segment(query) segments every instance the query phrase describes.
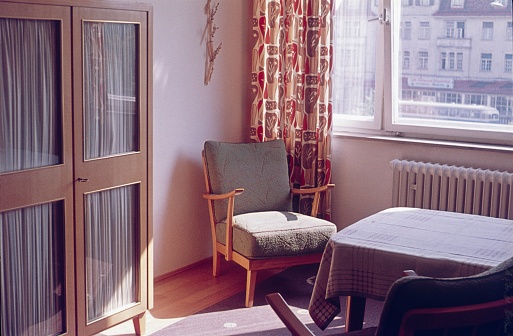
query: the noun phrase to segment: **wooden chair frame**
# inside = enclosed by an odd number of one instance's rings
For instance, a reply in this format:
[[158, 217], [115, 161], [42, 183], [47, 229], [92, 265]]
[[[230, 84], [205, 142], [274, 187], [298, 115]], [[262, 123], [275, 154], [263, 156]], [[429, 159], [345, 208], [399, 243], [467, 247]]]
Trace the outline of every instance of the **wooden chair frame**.
[[[472, 335], [478, 335], [478, 328], [483, 325], [504, 319], [508, 313], [513, 312], [513, 300], [510, 296], [499, 300], [471, 305], [457, 306], [442, 308], [434, 308], [412, 309], [407, 311], [402, 320], [398, 336], [414, 336], [415, 332], [421, 330], [443, 330], [447, 331], [451, 329], [466, 327], [472, 327]], [[282, 296], [278, 293], [266, 294], [266, 299], [271, 307], [293, 336], [307, 336], [314, 335], [308, 328], [292, 311]], [[365, 335], [374, 335], [377, 328], [374, 327], [366, 329]], [[359, 335], [363, 335], [361, 331], [343, 333], [343, 335], [349, 336], [355, 332]], [[502, 330], [496, 330], [496, 334], [487, 335], [487, 336], [498, 335], [502, 335]]]
[[[486, 324], [505, 319], [507, 315], [513, 313], [513, 300], [510, 296], [499, 300], [477, 304], [469, 305], [440, 308], [431, 308], [413, 309], [406, 311], [401, 322], [398, 336], [414, 336], [416, 331], [425, 330], [443, 330], [447, 332], [452, 329], [468, 327], [472, 328], [472, 335], [478, 335], [478, 328]], [[292, 311], [282, 296], [278, 293], [266, 294], [266, 299], [271, 307], [293, 336], [309, 336], [314, 334], [308, 328]], [[497, 326], [498, 328], [495, 333], [486, 336], [501, 335], [503, 330], [498, 329], [505, 326]], [[375, 335], [376, 327], [366, 329], [369, 335]], [[343, 334], [349, 336], [355, 332], [348, 332]], [[359, 331], [355, 331], [359, 335], [363, 334]]]
[[[482, 325], [500, 320], [505, 318], [507, 313], [513, 313], [513, 298], [506, 298], [495, 301], [478, 304], [443, 308], [433, 308], [413, 309], [406, 312], [401, 323], [399, 336], [414, 336], [416, 330], [442, 329], [446, 330], [449, 329], [465, 327], [472, 327], [472, 335], [477, 334], [478, 327]], [[496, 330], [498, 336], [502, 330]], [[496, 335], [494, 334], [488, 336]]]
[[[323, 253], [308, 254], [299, 256], [273, 257], [262, 259], [251, 259], [233, 250], [233, 213], [236, 196], [244, 192], [243, 188], [236, 189], [224, 194], [213, 194], [210, 186], [206, 160], [204, 150], [202, 154], [205, 182], [207, 192], [202, 196], [208, 201], [209, 215], [210, 220], [213, 250], [213, 276], [219, 276], [221, 269], [221, 257], [224, 255], [226, 261], [233, 261], [247, 270], [245, 306], [249, 308], [253, 306], [256, 279], [258, 271], [268, 269], [284, 268], [297, 265], [316, 263], [320, 262]], [[226, 224], [226, 246], [217, 241], [216, 228], [217, 222], [214, 210], [214, 201], [223, 200], [228, 199], [228, 204]], [[319, 206], [321, 193], [325, 192], [333, 188], [335, 184], [329, 184], [324, 186], [306, 189], [291, 189], [291, 193], [296, 194], [314, 194], [311, 216], [317, 217]]]

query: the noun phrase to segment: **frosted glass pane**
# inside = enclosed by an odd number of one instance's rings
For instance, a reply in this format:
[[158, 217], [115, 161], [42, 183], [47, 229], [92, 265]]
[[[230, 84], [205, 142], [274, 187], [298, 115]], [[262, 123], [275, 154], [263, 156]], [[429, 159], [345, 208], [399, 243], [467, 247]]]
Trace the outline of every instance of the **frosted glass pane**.
[[137, 62], [137, 26], [133, 24], [90, 22], [85, 22], [84, 27], [84, 154], [85, 160], [132, 152], [138, 150], [138, 135]]
[[62, 163], [61, 100], [60, 65], [60, 27], [57, 21], [0, 18], [0, 45], [2, 49], [0, 56], [0, 173], [58, 164]]
[[10, 211], [0, 212], [0, 335], [53, 335], [65, 333], [65, 292], [64, 227], [62, 202], [56, 202]]
[[139, 201], [139, 190], [137, 185], [132, 185], [89, 194], [85, 198], [86, 270], [87, 318], [89, 322], [116, 312], [125, 307], [137, 302], [137, 271], [139, 267], [138, 229], [139, 225], [138, 207]]
[[335, 56], [334, 61], [333, 81], [337, 87], [333, 92], [334, 114], [343, 115], [346, 119], [374, 121], [374, 105], [376, 62], [376, 38], [378, 22], [373, 20], [378, 14], [378, 9], [375, 2], [370, 0], [338, 0], [334, 2], [336, 14], [333, 22]]

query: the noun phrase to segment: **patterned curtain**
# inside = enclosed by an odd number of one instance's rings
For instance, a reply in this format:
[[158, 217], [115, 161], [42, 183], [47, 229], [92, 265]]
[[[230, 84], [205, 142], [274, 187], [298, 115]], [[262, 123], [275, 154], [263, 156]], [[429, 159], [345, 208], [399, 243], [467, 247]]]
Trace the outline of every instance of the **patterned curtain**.
[[[295, 187], [311, 187], [325, 185], [331, 181], [331, 95], [332, 37], [331, 26], [332, 0], [253, 0], [253, 31], [254, 45], [252, 57], [252, 86], [251, 139], [258, 142], [283, 138], [288, 152], [291, 185]], [[301, 213], [308, 213], [313, 199], [305, 197], [295, 201]], [[322, 201], [320, 212], [325, 219], [330, 219], [330, 205], [329, 192]]]

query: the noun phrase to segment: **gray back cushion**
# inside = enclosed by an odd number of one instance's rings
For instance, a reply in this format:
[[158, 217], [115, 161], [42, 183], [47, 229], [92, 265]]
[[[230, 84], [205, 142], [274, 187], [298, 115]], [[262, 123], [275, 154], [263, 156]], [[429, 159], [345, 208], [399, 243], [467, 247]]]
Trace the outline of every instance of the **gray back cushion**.
[[[211, 190], [215, 194], [226, 193], [237, 188], [244, 188], [244, 192], [235, 198], [234, 215], [245, 213], [274, 210], [281, 211], [291, 211], [291, 200], [287, 158], [285, 147], [283, 140], [274, 140], [269, 142], [251, 143], [225, 143], [213, 141], [207, 141], [204, 145], [204, 152]], [[220, 222], [226, 218], [227, 201], [216, 201], [215, 210], [216, 220]]]

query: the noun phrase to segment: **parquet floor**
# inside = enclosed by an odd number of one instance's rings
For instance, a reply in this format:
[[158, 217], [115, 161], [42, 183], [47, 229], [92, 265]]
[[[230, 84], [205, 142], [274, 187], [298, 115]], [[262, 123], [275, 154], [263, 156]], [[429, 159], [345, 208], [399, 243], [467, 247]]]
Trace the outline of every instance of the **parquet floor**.
[[[233, 263], [223, 263], [221, 276], [213, 277], [211, 261], [207, 260], [191, 268], [158, 281], [154, 284], [154, 308], [150, 310], [146, 322], [146, 334], [150, 334], [182, 319], [198, 312], [227, 298], [245, 289], [246, 273], [245, 269]], [[113, 335], [122, 336], [135, 335], [132, 321], [128, 321], [103, 332], [99, 335]], [[260, 281], [280, 271], [279, 269], [259, 272], [257, 281]], [[240, 302], [243, 308], [244, 302]]]

